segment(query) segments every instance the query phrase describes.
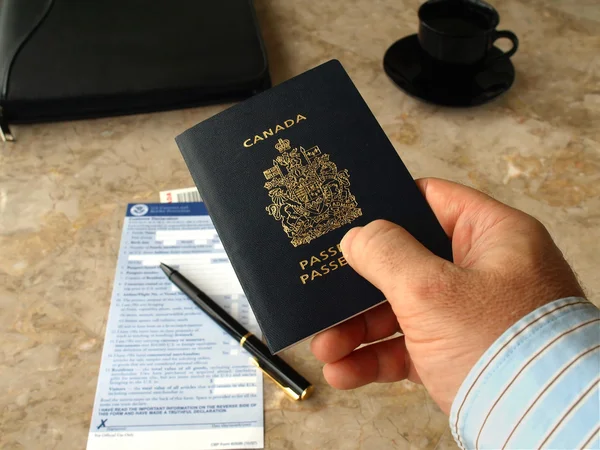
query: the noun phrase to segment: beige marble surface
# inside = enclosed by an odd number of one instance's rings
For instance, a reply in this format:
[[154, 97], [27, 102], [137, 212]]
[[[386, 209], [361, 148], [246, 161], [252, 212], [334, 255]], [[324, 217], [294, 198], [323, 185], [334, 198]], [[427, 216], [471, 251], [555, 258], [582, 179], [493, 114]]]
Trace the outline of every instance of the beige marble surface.
[[[334, 57], [342, 61], [413, 175], [446, 177], [481, 188], [501, 200], [531, 213], [547, 224], [596, 304], [600, 302], [600, 12], [597, 0], [495, 0], [503, 25], [520, 35], [521, 48], [514, 58], [518, 79], [510, 92], [495, 102], [476, 109], [454, 110], [425, 105], [402, 94], [382, 72], [382, 56], [391, 43], [416, 29], [417, 0], [295, 1], [257, 0], [257, 7], [276, 83]], [[81, 449], [85, 447], [118, 249], [125, 204], [132, 201], [158, 201], [158, 190], [191, 186], [191, 179], [173, 140], [175, 135], [226, 107], [222, 105], [179, 111], [98, 120], [14, 127], [19, 142], [0, 146], [0, 447], [4, 450], [31, 449]], [[265, 383], [266, 448], [273, 449], [432, 449], [455, 448], [444, 416], [420, 387], [405, 383], [375, 385], [349, 392], [336, 392], [324, 384], [320, 365], [311, 356], [305, 344], [286, 352], [285, 357], [317, 383], [316, 396], [306, 403], [293, 404], [269, 383]]]

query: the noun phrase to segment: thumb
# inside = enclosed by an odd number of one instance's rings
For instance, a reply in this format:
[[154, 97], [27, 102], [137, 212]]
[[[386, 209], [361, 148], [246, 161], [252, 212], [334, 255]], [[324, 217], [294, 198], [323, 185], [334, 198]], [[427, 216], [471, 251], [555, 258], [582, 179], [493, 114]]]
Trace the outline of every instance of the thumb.
[[363, 227], [357, 227], [350, 230], [341, 241], [341, 248], [345, 258], [351, 267], [385, 294], [390, 302], [395, 298], [403, 298], [410, 287], [430, 283], [439, 274], [444, 273], [444, 265], [449, 263], [433, 254], [403, 228], [391, 222], [384, 220], [376, 220]]

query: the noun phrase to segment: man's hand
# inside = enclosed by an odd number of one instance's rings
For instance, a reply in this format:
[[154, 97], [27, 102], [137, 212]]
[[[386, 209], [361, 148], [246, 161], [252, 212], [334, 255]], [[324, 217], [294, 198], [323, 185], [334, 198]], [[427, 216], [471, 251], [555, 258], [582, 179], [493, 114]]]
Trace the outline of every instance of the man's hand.
[[[584, 295], [575, 276], [543, 225], [531, 216], [507, 206], [475, 190], [450, 182], [437, 179], [420, 179], [417, 183], [445, 231], [452, 238], [454, 264], [442, 259], [431, 253], [402, 228], [390, 222], [379, 220], [349, 231], [344, 238], [341, 245], [345, 258], [354, 269], [384, 293], [389, 302], [322, 333], [314, 338], [311, 348], [316, 357], [325, 363], [324, 374], [329, 384], [338, 389], [351, 389], [373, 382], [390, 382], [406, 379], [423, 384], [440, 407], [447, 413], [460, 386], [470, 370], [491, 344], [507, 329], [525, 315], [543, 305], [563, 297]], [[405, 335], [362, 347], [358, 347], [390, 336], [400, 331]]]

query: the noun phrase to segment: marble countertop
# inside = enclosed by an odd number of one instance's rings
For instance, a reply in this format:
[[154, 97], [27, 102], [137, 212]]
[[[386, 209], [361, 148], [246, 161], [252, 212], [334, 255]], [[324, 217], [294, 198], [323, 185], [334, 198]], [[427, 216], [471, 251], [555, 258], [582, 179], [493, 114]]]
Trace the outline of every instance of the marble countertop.
[[[597, 0], [494, 0], [501, 14], [501, 27], [517, 32], [522, 45], [513, 59], [518, 76], [512, 89], [497, 101], [476, 109], [454, 110], [427, 105], [406, 96], [389, 81], [382, 69], [383, 53], [396, 39], [416, 31], [417, 0], [293, 1], [257, 0], [256, 4], [276, 84], [334, 57], [343, 63], [413, 175], [449, 178], [482, 189], [500, 200], [531, 213], [546, 224], [578, 274], [592, 301], [600, 303], [600, 10]], [[0, 146], [0, 446], [3, 450], [80, 449], [85, 448], [99, 365], [125, 206], [127, 202], [158, 201], [159, 190], [192, 186], [192, 180], [172, 138], [187, 128], [227, 107], [221, 105], [176, 111], [96, 120], [13, 127], [18, 142]], [[434, 449], [455, 448], [445, 417], [421, 387], [406, 382], [375, 385], [349, 392], [336, 392], [324, 384], [320, 364], [312, 358], [306, 343], [287, 351], [284, 357], [316, 383], [316, 393], [310, 401], [294, 404], [270, 383], [265, 381], [265, 427], [266, 449]]]

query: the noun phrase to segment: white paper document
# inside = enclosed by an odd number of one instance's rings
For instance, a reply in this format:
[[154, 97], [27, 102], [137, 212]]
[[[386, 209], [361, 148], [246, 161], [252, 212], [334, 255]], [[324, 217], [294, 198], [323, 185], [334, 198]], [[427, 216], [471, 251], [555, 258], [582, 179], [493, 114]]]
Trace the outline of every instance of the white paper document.
[[249, 363], [249, 354], [170, 282], [158, 266], [162, 262], [178, 270], [211, 297], [251, 332], [260, 335], [259, 328], [205, 208], [203, 203], [184, 203], [162, 204], [129, 204], [123, 228], [121, 244], [102, 357], [101, 365], [87, 446], [87, 450], [161, 450], [170, 449], [183, 450], [264, 448], [262, 373]]

